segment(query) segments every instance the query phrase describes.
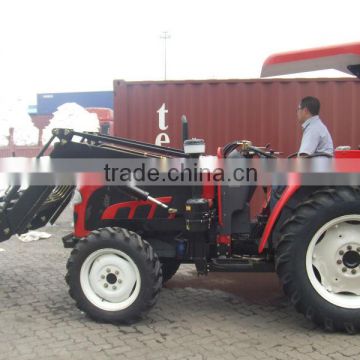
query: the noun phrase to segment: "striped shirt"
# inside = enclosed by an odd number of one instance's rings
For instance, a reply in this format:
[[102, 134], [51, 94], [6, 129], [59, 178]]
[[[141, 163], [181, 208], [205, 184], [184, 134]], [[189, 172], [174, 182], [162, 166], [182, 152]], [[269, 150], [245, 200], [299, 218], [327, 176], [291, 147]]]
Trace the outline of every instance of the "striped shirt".
[[298, 154], [304, 154], [311, 155], [315, 153], [325, 153], [331, 155], [333, 155], [334, 150], [333, 143], [331, 136], [327, 128], [317, 115], [308, 119], [302, 124], [303, 134], [300, 147]]

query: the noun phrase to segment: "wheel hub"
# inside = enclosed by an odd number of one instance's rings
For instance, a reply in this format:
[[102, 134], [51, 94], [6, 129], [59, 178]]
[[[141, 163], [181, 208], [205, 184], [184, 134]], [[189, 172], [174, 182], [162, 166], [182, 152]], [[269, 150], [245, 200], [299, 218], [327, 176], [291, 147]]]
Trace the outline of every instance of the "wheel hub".
[[106, 276], [106, 280], [110, 285], [111, 283], [111, 285], [116, 283], [118, 279], [116, 275], [113, 273], [111, 273]]
[[101, 249], [90, 255], [83, 264], [81, 272], [81, 280], [84, 285], [84, 289], [89, 300], [96, 304], [101, 308], [112, 310], [124, 308], [128, 306], [137, 296], [139, 292], [140, 282], [139, 273], [135, 264], [128, 256], [119, 250], [111, 249]]
[[358, 267], [360, 264], [360, 255], [358, 252], [351, 250], [344, 254], [342, 261], [345, 266], [350, 269], [354, 269]]
[[336, 263], [340, 273], [340, 270], [343, 275], [357, 275], [360, 270], [360, 248], [357, 243], [352, 242], [348, 242], [342, 244], [337, 251], [338, 256], [336, 256]]
[[360, 224], [360, 215], [355, 214], [353, 215], [345, 215], [334, 219], [323, 226], [314, 236], [309, 245], [306, 262], [308, 275], [315, 289], [319, 294], [332, 303], [338, 306], [350, 308], [359, 308], [360, 304]]

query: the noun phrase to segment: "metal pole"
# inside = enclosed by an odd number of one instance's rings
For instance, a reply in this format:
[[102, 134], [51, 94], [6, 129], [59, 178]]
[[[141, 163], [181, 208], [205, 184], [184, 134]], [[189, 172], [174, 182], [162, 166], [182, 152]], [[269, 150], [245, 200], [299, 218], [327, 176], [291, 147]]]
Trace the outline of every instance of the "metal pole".
[[160, 38], [164, 39], [164, 78], [166, 81], [167, 77], [167, 39], [171, 38], [167, 31], [164, 31], [160, 37]]

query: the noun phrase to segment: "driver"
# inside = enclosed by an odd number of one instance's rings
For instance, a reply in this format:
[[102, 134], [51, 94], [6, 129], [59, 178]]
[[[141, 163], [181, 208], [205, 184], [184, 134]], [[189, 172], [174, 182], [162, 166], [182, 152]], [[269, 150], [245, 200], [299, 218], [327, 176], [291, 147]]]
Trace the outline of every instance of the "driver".
[[298, 152], [298, 156], [307, 156], [319, 153], [326, 154], [332, 156], [334, 151], [332, 138], [327, 128], [320, 118], [319, 116], [320, 108], [320, 103], [318, 99], [314, 97], [309, 96], [302, 99], [297, 109], [297, 118], [302, 127], [303, 133], [300, 148]]
[[[300, 147], [297, 153], [298, 157], [307, 157], [315, 154], [327, 156], [333, 156], [334, 149], [332, 138], [327, 128], [320, 118], [319, 116], [320, 108], [320, 102], [316, 97], [308, 96], [302, 99], [297, 109], [297, 118], [302, 127], [303, 133]], [[287, 186], [273, 186], [270, 199], [270, 208], [273, 209], [286, 187]]]

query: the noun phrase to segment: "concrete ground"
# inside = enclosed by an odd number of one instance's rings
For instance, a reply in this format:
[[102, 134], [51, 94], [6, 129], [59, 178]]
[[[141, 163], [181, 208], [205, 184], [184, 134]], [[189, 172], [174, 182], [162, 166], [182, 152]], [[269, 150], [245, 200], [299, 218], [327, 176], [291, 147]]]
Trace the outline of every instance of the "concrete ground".
[[158, 303], [143, 321], [131, 326], [116, 326], [94, 322], [78, 310], [67, 292], [67, 286], [64, 280], [65, 266], [70, 250], [62, 247], [61, 237], [71, 231], [71, 211], [67, 210], [56, 226], [43, 229], [53, 235], [50, 239], [24, 243], [15, 237], [0, 245], [0, 298], [0, 359], [155, 359], [287, 359], [360, 359], [360, 336], [326, 333], [299, 315], [283, 296], [275, 274], [210, 274], [206, 277], [197, 277], [192, 266], [182, 266], [177, 274], [162, 291]]

